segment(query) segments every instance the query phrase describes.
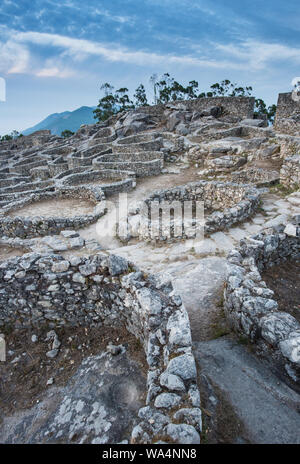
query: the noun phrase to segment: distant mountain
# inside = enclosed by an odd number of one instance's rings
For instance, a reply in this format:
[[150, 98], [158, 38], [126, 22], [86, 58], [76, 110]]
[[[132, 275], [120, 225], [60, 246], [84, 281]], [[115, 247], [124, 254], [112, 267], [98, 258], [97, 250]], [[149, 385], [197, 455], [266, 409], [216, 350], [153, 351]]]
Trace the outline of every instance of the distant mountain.
[[30, 128], [23, 131], [22, 132], [23, 135], [29, 135], [34, 132], [40, 130], [51, 130], [52, 135], [61, 135], [61, 132], [67, 129], [75, 132], [79, 129], [82, 124], [93, 124], [97, 122], [94, 118], [93, 111], [96, 108], [94, 107], [83, 106], [73, 111], [67, 111], [60, 113], [55, 113], [50, 115], [42, 121], [36, 125]]

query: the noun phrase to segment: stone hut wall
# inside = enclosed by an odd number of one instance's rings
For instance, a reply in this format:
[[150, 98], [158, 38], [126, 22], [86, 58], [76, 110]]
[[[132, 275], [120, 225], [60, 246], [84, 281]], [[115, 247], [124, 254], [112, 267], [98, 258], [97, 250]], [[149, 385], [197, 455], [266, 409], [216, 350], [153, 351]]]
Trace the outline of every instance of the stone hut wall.
[[276, 113], [275, 122], [274, 126], [276, 131], [286, 134], [293, 135], [300, 135], [300, 101], [294, 101], [292, 97], [292, 92], [288, 93], [283, 93], [279, 94]]
[[[53, 192], [34, 193], [14, 202], [11, 202], [7, 205], [2, 207], [2, 212], [0, 215], [0, 236], [27, 238], [56, 234], [65, 229], [78, 229], [95, 222], [106, 213], [105, 202], [105, 197], [101, 188], [90, 186], [79, 186], [77, 187], [62, 187]], [[9, 216], [9, 212], [18, 210], [21, 207], [35, 202], [45, 200], [56, 199], [58, 198], [77, 198], [90, 201], [94, 203], [95, 207], [91, 214], [66, 218], [67, 217], [45, 217], [41, 216], [29, 217], [18, 216], [14, 217]]]
[[[156, 192], [146, 199], [145, 199], [140, 208], [141, 214], [141, 219], [139, 231], [139, 240], [155, 241], [176, 240], [184, 238], [195, 238], [195, 232], [198, 233], [197, 227], [204, 226], [203, 231], [205, 235], [209, 235], [217, 231], [225, 229], [236, 223], [243, 221], [252, 215], [259, 205], [260, 197], [258, 190], [247, 185], [212, 181], [201, 181], [170, 189]], [[186, 202], [194, 202], [196, 201], [204, 202], [204, 209], [216, 211], [205, 217], [205, 223], [203, 224], [204, 218], [197, 218], [196, 226], [195, 224], [184, 221], [184, 232], [177, 237], [171, 237], [170, 230], [170, 221], [162, 221], [151, 218], [151, 209], [153, 204], [157, 203], [157, 210], [161, 204], [161, 208], [165, 209], [165, 201], [172, 209], [172, 203], [179, 202], [183, 213]], [[182, 215], [176, 219], [182, 223]], [[158, 222], [157, 227], [154, 221]]]
[[231, 327], [237, 332], [247, 337], [251, 341], [262, 347], [277, 368], [299, 383], [300, 377], [300, 324], [296, 319], [287, 313], [278, 311], [278, 305], [274, 298], [274, 292], [267, 287], [260, 274], [264, 269], [288, 260], [300, 258], [300, 241], [298, 237], [290, 237], [283, 233], [284, 225], [281, 232], [272, 229], [247, 240], [242, 240], [240, 248], [231, 252], [228, 257], [228, 273], [224, 293], [224, 308], [226, 317]]
[[296, 156], [289, 157], [285, 159], [280, 172], [280, 182], [285, 186], [292, 189], [299, 188], [300, 186], [300, 155], [294, 155]]
[[121, 257], [99, 253], [93, 257], [72, 257], [67, 260], [58, 255], [42, 255], [30, 253], [20, 258], [11, 259], [0, 264], [0, 326], [6, 324], [16, 324], [27, 327], [50, 322], [55, 325], [125, 327], [140, 341], [146, 352], [148, 367], [147, 393], [146, 406], [139, 411], [140, 422], [132, 431], [132, 443], [151, 443], [159, 441], [196, 444], [200, 442], [201, 420], [200, 399], [197, 383], [196, 365], [192, 350], [191, 332], [188, 316], [179, 297], [175, 295], [170, 281], [160, 281], [153, 276], [146, 277]]

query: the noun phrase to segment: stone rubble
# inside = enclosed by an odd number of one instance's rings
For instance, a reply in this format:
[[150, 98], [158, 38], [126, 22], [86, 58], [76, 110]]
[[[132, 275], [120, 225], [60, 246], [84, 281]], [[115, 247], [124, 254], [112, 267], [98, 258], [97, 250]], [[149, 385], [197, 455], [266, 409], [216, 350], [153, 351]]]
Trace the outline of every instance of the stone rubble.
[[[295, 211], [300, 215], [299, 175], [300, 132], [297, 107], [291, 101], [290, 94], [281, 94], [274, 128], [268, 126], [266, 119], [253, 119], [254, 99], [246, 97], [206, 98], [147, 107], [115, 115], [105, 122], [83, 127], [66, 141], [45, 131], [0, 144], [0, 247], [17, 251], [14, 257], [0, 261], [0, 327], [13, 324], [25, 327], [34, 327], [44, 323], [51, 324], [47, 339], [49, 349], [46, 354], [51, 360], [57, 356], [61, 346], [54, 327], [68, 325], [122, 327], [134, 334], [145, 350], [148, 366], [147, 396], [145, 405], [139, 411], [139, 422], [131, 431], [131, 443], [199, 443], [202, 426], [201, 406], [189, 315], [172, 283], [174, 272], [172, 265], [186, 255], [192, 267], [199, 264], [192, 253], [207, 256], [217, 253], [221, 261], [228, 251], [224, 305], [225, 314], [233, 329], [245, 336], [271, 357], [273, 363], [294, 382], [299, 382], [300, 325], [291, 315], [279, 311], [272, 291], [267, 288], [260, 275], [264, 268], [288, 259], [299, 258], [300, 246], [296, 222], [290, 225], [290, 214]], [[129, 217], [129, 236], [119, 237], [129, 245], [117, 248], [111, 254], [93, 237], [86, 238], [80, 233], [107, 215], [106, 200], [118, 193], [131, 192], [147, 177], [181, 176], [188, 167], [198, 172], [199, 180], [176, 187], [167, 183], [162, 190], [148, 192], [132, 207]], [[210, 213], [205, 219], [205, 241], [192, 243], [193, 252], [184, 246], [190, 242], [189, 225], [180, 240], [186, 244], [173, 244], [172, 253], [166, 257], [164, 247], [173, 241], [167, 230], [150, 239], [163, 247], [152, 252], [142, 243], [148, 240], [148, 215], [143, 213], [143, 207], [162, 200], [183, 202], [198, 199]], [[93, 203], [93, 211], [89, 214], [64, 217], [59, 212], [53, 217], [15, 215], [25, 206], [29, 207], [45, 200], [71, 199]], [[111, 422], [99, 420], [92, 443], [107, 442]], [[276, 186], [279, 182], [290, 194], [284, 199], [275, 198], [262, 187]], [[108, 344], [107, 355], [116, 360], [124, 351], [124, 346]], [[59, 435], [64, 427], [59, 418], [52, 429]], [[72, 415], [72, 402], [70, 398], [64, 409]], [[45, 379], [47, 386], [51, 388], [55, 378]], [[81, 404], [74, 403], [79, 418]], [[173, 275], [161, 273], [167, 267]], [[138, 244], [131, 244], [131, 239], [138, 239]]]

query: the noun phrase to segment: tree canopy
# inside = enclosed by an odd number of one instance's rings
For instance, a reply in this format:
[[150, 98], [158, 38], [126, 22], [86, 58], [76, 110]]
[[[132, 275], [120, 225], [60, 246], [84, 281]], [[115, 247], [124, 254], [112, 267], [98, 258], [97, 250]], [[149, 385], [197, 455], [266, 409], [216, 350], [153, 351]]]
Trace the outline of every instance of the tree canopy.
[[74, 135], [74, 132], [70, 130], [67, 129], [63, 131], [62, 130], [61, 135], [64, 138], [72, 137], [70, 136]]
[[[165, 73], [159, 78], [157, 74], [153, 74], [150, 78], [150, 83], [153, 89], [153, 104], [163, 104], [174, 101], [183, 100], [188, 100], [207, 97], [221, 97], [225, 96], [232, 97], [243, 97], [252, 95], [253, 89], [251, 86], [242, 86], [227, 79], [215, 84], [211, 85], [208, 92], [200, 91], [198, 81], [194, 80], [189, 81], [187, 87], [176, 81], [169, 73]], [[104, 121], [115, 114], [139, 107], [149, 106], [145, 87], [142, 83], [137, 88], [133, 96], [134, 102], [128, 96], [129, 88], [123, 87], [115, 91], [113, 86], [108, 83], [104, 83], [99, 89], [105, 94], [99, 101], [97, 108], [94, 111], [94, 117], [99, 121]], [[267, 115], [268, 120], [273, 123], [276, 110], [276, 105], [272, 105], [268, 107], [262, 99], [258, 98], [255, 101], [255, 115], [257, 118], [260, 114]]]
[[10, 134], [6, 134], [1, 137], [0, 135], [0, 141], [9, 141], [18, 138], [23, 137], [23, 134], [18, 132], [19, 131], [13, 130]]

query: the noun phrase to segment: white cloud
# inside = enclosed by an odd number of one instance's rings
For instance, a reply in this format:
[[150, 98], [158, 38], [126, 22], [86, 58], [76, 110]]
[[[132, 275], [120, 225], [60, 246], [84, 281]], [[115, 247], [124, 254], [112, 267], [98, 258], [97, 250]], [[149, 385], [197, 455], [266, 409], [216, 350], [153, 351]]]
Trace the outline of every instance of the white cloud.
[[45, 67], [35, 72], [36, 77], [46, 77], [44, 78], [51, 77], [66, 78], [70, 77], [74, 74], [73, 71], [66, 69], [60, 69], [57, 67]]
[[0, 32], [5, 33], [7, 40], [3, 42], [0, 41], [0, 74], [4, 75], [15, 74], [31, 74], [40, 77], [52, 77], [65, 78], [69, 77], [73, 74], [72, 70], [67, 68], [61, 63], [59, 59], [45, 61], [42, 66], [36, 65], [34, 57], [30, 52], [30, 47], [24, 43], [16, 41], [16, 34], [7, 33], [7, 30], [1, 29]]
[[250, 39], [238, 44], [214, 44], [216, 49], [228, 55], [248, 64], [251, 70], [259, 70], [266, 67], [273, 62], [290, 61], [295, 65], [300, 64], [300, 48], [287, 46], [282, 44], [274, 43], [265, 43]]
[[23, 45], [15, 42], [11, 40], [4, 42], [0, 42], [0, 69], [1, 73], [14, 74], [18, 74], [23, 73], [27, 71], [30, 58], [30, 54], [27, 48]]
[[15, 39], [22, 43], [31, 43], [44, 46], [51, 46], [61, 48], [64, 56], [68, 55], [77, 60], [81, 60], [86, 57], [91, 56], [100, 56], [108, 61], [115, 62], [123, 62], [131, 64], [142, 65], [174, 64], [200, 67], [223, 68], [234, 67], [239, 69], [239, 65], [222, 60], [208, 59], [190, 56], [179, 56], [166, 54], [166, 55], [149, 52], [139, 51], [131, 51], [118, 45], [108, 45], [83, 39], [76, 39], [55, 34], [32, 32], [25, 32], [15, 34]]
[[93, 15], [97, 15], [102, 16], [112, 21], [117, 22], [123, 24], [128, 23], [130, 24], [134, 24], [134, 19], [131, 17], [127, 16], [115, 15], [111, 13], [107, 10], [101, 10], [98, 8], [94, 9], [93, 10]]
[[[71, 69], [77, 61], [82, 61], [91, 57], [100, 57], [109, 62], [124, 63], [142, 66], [162, 66], [166, 65], [185, 66], [208, 69], [245, 70], [245, 65], [250, 72], [256, 72], [273, 66], [275, 62], [290, 61], [294, 65], [300, 63], [300, 48], [285, 45], [277, 43], [266, 43], [251, 39], [240, 42], [225, 44], [220, 43], [198, 44], [187, 43], [186, 45], [191, 51], [190, 55], [183, 55], [161, 54], [147, 51], [131, 50], [116, 44], [108, 44], [82, 39], [78, 39], [57, 34], [33, 32], [24, 32], [8, 31], [6, 43], [0, 43], [0, 73], [27, 73], [42, 77], [51, 77], [68, 78], [76, 72]], [[30, 53], [31, 45], [51, 47], [57, 50], [56, 57], [41, 63], [41, 59]], [[39, 63], [33, 64], [36, 59]]]
[[44, 62], [42, 67], [34, 70], [34, 74], [38, 77], [51, 78], [51, 77], [60, 78], [68, 78], [74, 75], [74, 71], [66, 66], [62, 61], [60, 58], [50, 58], [52, 59], [48, 59]]

